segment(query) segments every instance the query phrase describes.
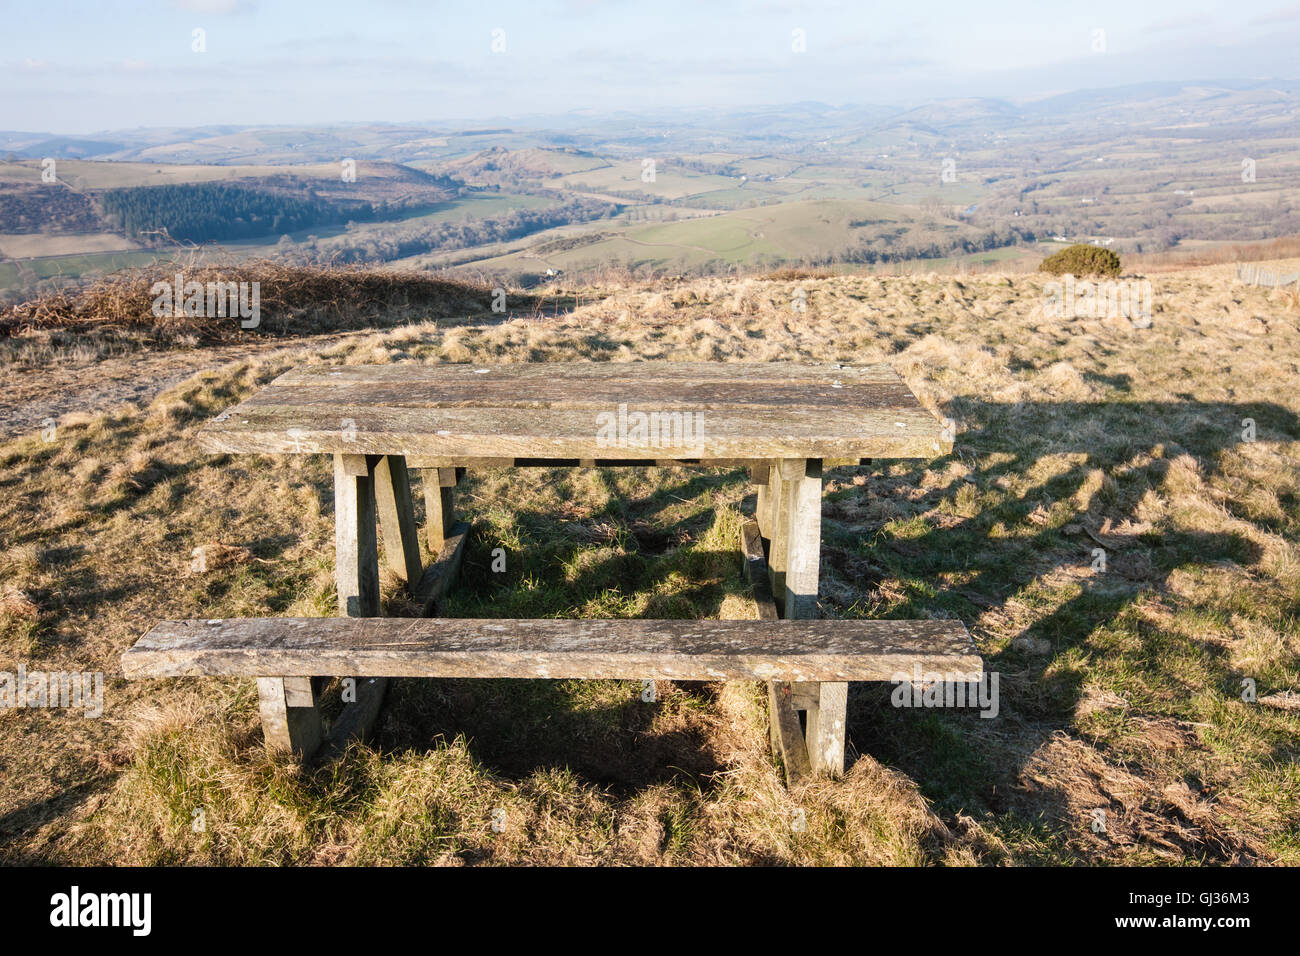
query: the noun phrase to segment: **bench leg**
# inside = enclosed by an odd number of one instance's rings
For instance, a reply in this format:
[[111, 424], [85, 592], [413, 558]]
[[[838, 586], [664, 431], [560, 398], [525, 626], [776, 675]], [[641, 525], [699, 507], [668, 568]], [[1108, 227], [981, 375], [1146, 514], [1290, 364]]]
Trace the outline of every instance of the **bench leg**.
[[390, 569], [405, 582], [409, 591], [413, 591], [419, 580], [423, 569], [412, 504], [408, 471], [404, 456], [385, 456], [375, 465], [374, 476], [376, 501], [387, 563]]
[[422, 468], [423, 487], [426, 506], [426, 532], [429, 549], [435, 556], [440, 554], [455, 523], [454, 512], [454, 487], [458, 477], [456, 468]]
[[815, 773], [823, 771], [837, 777], [844, 772], [848, 682], [821, 682], [811, 686], [816, 688], [817, 696], [816, 704], [808, 707], [806, 714], [806, 739], [810, 762]]
[[311, 678], [258, 678], [259, 709], [266, 743], [271, 750], [294, 753], [305, 758], [311, 756], [319, 747], [324, 737], [323, 725], [316, 705]]

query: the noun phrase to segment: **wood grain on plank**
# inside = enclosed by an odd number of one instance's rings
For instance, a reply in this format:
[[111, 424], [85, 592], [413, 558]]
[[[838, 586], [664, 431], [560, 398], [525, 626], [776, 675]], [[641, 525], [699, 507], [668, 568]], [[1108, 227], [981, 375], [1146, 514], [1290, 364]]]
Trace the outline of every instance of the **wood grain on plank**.
[[[932, 458], [952, 448], [941, 441], [939, 424], [924, 408], [867, 409], [845, 408], [836, 413], [807, 409], [707, 410], [688, 432], [684, 422], [661, 420], [656, 437], [629, 429], [619, 438], [616, 425], [601, 421], [598, 412], [549, 409], [485, 408], [416, 409], [386, 406], [344, 405], [319, 407], [244, 404], [231, 410], [224, 422], [206, 426], [199, 433], [200, 445], [214, 452], [283, 454], [354, 453], [451, 458], [469, 457], [595, 460], [614, 457], [632, 459], [651, 457], [665, 461], [713, 458]], [[339, 420], [349, 420], [356, 431], [339, 429]], [[672, 415], [657, 408], [644, 408], [644, 414]]]
[[545, 620], [373, 618], [268, 618], [161, 622], [122, 657], [127, 678], [215, 675], [235, 676], [349, 674], [364, 676], [570, 678], [593, 679], [657, 676], [676, 680], [888, 680], [919, 665], [923, 671], [980, 675], [983, 666], [963, 625], [954, 621], [823, 621]]
[[[498, 365], [309, 366], [288, 372], [240, 405], [220, 414], [199, 433], [203, 446], [217, 452], [404, 454], [424, 468], [439, 460], [551, 461], [744, 459], [815, 458], [845, 460], [868, 458], [929, 458], [952, 449], [939, 420], [922, 406], [893, 371], [884, 365], [856, 369], [789, 363], [586, 363]], [[637, 431], [638, 415], [647, 415], [645, 433]]]
[[845, 406], [871, 408], [910, 406], [917, 401], [902, 381], [840, 385], [796, 384], [758, 387], [746, 382], [719, 383], [690, 381], [651, 384], [587, 383], [577, 386], [562, 379], [523, 383], [485, 380], [474, 387], [423, 381], [389, 384], [340, 382], [265, 388], [245, 403], [248, 408], [260, 405], [296, 405], [307, 406], [349, 404], [420, 408], [496, 408], [589, 410], [596, 411], [617, 407], [620, 403], [683, 411], [704, 407], [751, 408], [837, 408]]
[[763, 385], [800, 384], [860, 384], [897, 382], [897, 374], [887, 365], [879, 363], [853, 366], [831, 363], [768, 362], [689, 362], [666, 360], [621, 362], [529, 362], [494, 364], [456, 363], [361, 365], [302, 365], [274, 379], [269, 387], [283, 387], [331, 382], [394, 384], [428, 380], [428, 373], [435, 369], [441, 381], [466, 387], [484, 388], [490, 380], [517, 383], [564, 381], [572, 385], [611, 382], [630, 384], [675, 383], [685, 380], [724, 382], [757, 382]]
[[[765, 459], [727, 458], [678, 458], [674, 459], [597, 457], [593, 459], [566, 459], [458, 457], [414, 455], [407, 457], [408, 468], [437, 469], [455, 466], [460, 469], [536, 468], [581, 467], [584, 460], [599, 468], [638, 467], [642, 468], [695, 466], [704, 467], [757, 469], [761, 475], [766, 475], [770, 462]], [[822, 459], [824, 471], [832, 468], [853, 467], [870, 464], [870, 458]]]

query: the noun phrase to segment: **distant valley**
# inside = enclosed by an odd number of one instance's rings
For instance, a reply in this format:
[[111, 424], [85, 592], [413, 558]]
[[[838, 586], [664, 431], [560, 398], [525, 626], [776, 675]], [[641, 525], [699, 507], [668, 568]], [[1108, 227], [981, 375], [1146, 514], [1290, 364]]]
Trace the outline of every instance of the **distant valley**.
[[0, 132], [0, 292], [8, 302], [113, 270], [177, 256], [273, 258], [294, 263], [358, 263], [433, 272], [451, 271], [518, 285], [616, 267], [634, 274], [699, 274], [794, 266], [840, 270], [1029, 268], [1064, 242], [1086, 241], [1142, 254], [1300, 234], [1300, 93], [1266, 84], [1167, 84], [1067, 94], [1025, 103], [959, 98], [905, 110], [880, 107], [839, 108], [813, 103], [746, 111], [679, 111], [662, 115], [562, 116], [478, 125], [364, 125], [323, 128], [152, 129], [74, 137]]

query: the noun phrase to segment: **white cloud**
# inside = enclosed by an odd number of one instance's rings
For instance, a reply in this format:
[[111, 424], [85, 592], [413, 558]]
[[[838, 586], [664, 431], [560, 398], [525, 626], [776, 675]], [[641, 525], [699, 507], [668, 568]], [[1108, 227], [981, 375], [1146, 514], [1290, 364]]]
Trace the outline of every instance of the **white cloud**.
[[1251, 20], [1252, 24], [1287, 23], [1300, 20], [1300, 4], [1294, 4], [1287, 7], [1277, 9], [1266, 14], [1261, 15]]

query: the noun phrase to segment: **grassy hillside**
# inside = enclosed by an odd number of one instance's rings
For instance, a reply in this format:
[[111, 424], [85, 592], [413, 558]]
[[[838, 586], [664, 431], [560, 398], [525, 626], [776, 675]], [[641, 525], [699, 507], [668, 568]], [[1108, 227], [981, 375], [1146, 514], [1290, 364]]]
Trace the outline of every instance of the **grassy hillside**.
[[[791, 262], [831, 263], [851, 260], [859, 249], [872, 248], [884, 254], [936, 240], [943, 243], [955, 237], [978, 237], [979, 231], [957, 220], [890, 204], [861, 201], [802, 200], [712, 214], [688, 216], [671, 209], [632, 210], [614, 221], [589, 224], [584, 228], [568, 227], [533, 236], [530, 241], [493, 256], [494, 248], [481, 247], [482, 259], [461, 255], [423, 258], [423, 263], [466, 264], [484, 273], [515, 276], [552, 268], [583, 273], [619, 265], [627, 269], [650, 268], [659, 271], [719, 271], [731, 266], [771, 266]], [[1001, 256], [1026, 255], [1026, 248], [1005, 248]]]
[[[524, 314], [465, 321], [433, 306], [406, 325], [295, 352], [269, 351], [206, 370], [143, 406], [89, 410], [64, 419], [53, 442], [34, 435], [0, 445], [0, 666], [107, 671], [105, 719], [39, 711], [0, 712], [0, 852], [8, 862], [193, 863], [1097, 864], [1300, 863], [1300, 717], [1285, 694], [1300, 690], [1300, 407], [1294, 386], [1300, 306], [1281, 292], [1238, 286], [1224, 266], [1155, 275], [1153, 324], [1045, 316], [1042, 276], [712, 279], [579, 290], [589, 304], [552, 318]], [[372, 745], [354, 747], [340, 762], [304, 769], [262, 751], [252, 681], [185, 680], [128, 684], [118, 678], [118, 656], [158, 617], [333, 614], [329, 470], [321, 460], [202, 455], [194, 445], [195, 428], [289, 367], [303, 363], [545, 361], [549, 359], [886, 362], [958, 430], [955, 453], [935, 461], [839, 470], [826, 480], [820, 607], [826, 617], [957, 617], [968, 626], [1001, 685], [1001, 715], [893, 709], [887, 685], [853, 684], [849, 712], [850, 768], [846, 779], [785, 790], [768, 749], [758, 684], [660, 684], [657, 704], [642, 703], [639, 682], [397, 681]], [[736, 533], [754, 494], [740, 471], [472, 471], [457, 499], [475, 534], [449, 613], [463, 616], [718, 617], [746, 611]], [[192, 549], [219, 543], [230, 560], [191, 572]], [[388, 613], [409, 613], [390, 578], [384, 581]], [[508, 553], [505, 573], [489, 571], [493, 547]], [[1258, 699], [1243, 700], [1243, 679], [1255, 681]], [[790, 308], [799, 288], [808, 310]]]

